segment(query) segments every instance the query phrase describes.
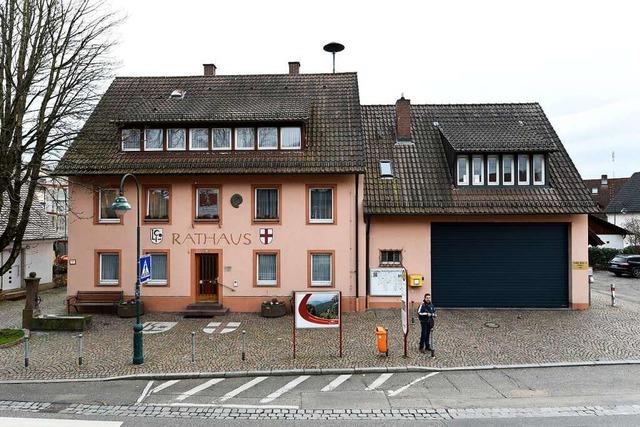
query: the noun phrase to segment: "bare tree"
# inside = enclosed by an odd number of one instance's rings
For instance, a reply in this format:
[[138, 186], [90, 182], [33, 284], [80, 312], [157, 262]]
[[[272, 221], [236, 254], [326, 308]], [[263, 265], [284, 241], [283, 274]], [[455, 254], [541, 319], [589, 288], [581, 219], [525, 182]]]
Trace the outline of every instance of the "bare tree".
[[81, 126], [99, 99], [98, 91], [104, 81], [111, 76], [113, 62], [108, 54], [113, 44], [111, 29], [119, 22], [115, 14], [102, 12], [100, 0], [0, 0], [0, 220], [0, 224], [6, 224], [0, 235], [0, 251], [11, 246], [11, 254], [0, 267], [0, 274], [7, 272], [19, 254], [38, 180], [47, 165], [55, 162], [68, 145], [77, 136]]
[[624, 228], [630, 232], [630, 233], [627, 237], [630, 246], [640, 246], [640, 218], [636, 218], [625, 221]]

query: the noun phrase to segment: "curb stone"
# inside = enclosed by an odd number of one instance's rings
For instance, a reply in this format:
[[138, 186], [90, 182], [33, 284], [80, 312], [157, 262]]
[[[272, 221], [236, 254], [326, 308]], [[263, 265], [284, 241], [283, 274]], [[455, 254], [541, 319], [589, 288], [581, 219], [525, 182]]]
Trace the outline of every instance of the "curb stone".
[[631, 359], [627, 360], [615, 360], [572, 362], [555, 362], [528, 364], [487, 365], [452, 367], [444, 367], [440, 368], [419, 366], [369, 367], [314, 369], [298, 369], [235, 371], [198, 372], [174, 373], [151, 373], [133, 374], [107, 377], [36, 380], [0, 380], [0, 384], [33, 384], [87, 382], [97, 382], [127, 380], [160, 380], [214, 378], [230, 378], [264, 376], [285, 376], [308, 375], [339, 374], [403, 373], [420, 372], [452, 372], [520, 369], [528, 369], [570, 367], [605, 366], [624, 365], [640, 365], [640, 359]]

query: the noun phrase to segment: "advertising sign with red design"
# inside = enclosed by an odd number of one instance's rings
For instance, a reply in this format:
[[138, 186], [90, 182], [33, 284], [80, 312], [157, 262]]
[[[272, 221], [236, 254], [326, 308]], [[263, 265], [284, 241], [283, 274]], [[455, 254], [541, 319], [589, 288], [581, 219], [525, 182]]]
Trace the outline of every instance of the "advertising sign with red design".
[[318, 292], [295, 292], [295, 329], [339, 328], [341, 320], [340, 291], [320, 291]]

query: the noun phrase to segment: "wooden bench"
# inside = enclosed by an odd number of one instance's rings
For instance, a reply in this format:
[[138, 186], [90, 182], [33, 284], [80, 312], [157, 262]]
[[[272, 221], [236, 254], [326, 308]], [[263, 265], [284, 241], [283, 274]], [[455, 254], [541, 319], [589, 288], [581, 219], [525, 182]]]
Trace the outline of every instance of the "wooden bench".
[[76, 295], [67, 298], [67, 311], [69, 315], [72, 305], [78, 313], [79, 311], [78, 307], [113, 307], [115, 311], [119, 302], [123, 300], [124, 296], [123, 291], [78, 291]]

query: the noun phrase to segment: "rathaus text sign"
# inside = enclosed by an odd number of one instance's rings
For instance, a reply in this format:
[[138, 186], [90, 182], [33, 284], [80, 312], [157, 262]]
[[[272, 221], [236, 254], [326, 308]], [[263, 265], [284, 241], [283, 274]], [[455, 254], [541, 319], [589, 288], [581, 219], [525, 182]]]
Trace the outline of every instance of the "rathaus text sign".
[[218, 246], [225, 245], [229, 246], [250, 245], [252, 242], [252, 233], [230, 233], [222, 232], [220, 233], [172, 233], [171, 238], [171, 243], [174, 245], [213, 245]]

